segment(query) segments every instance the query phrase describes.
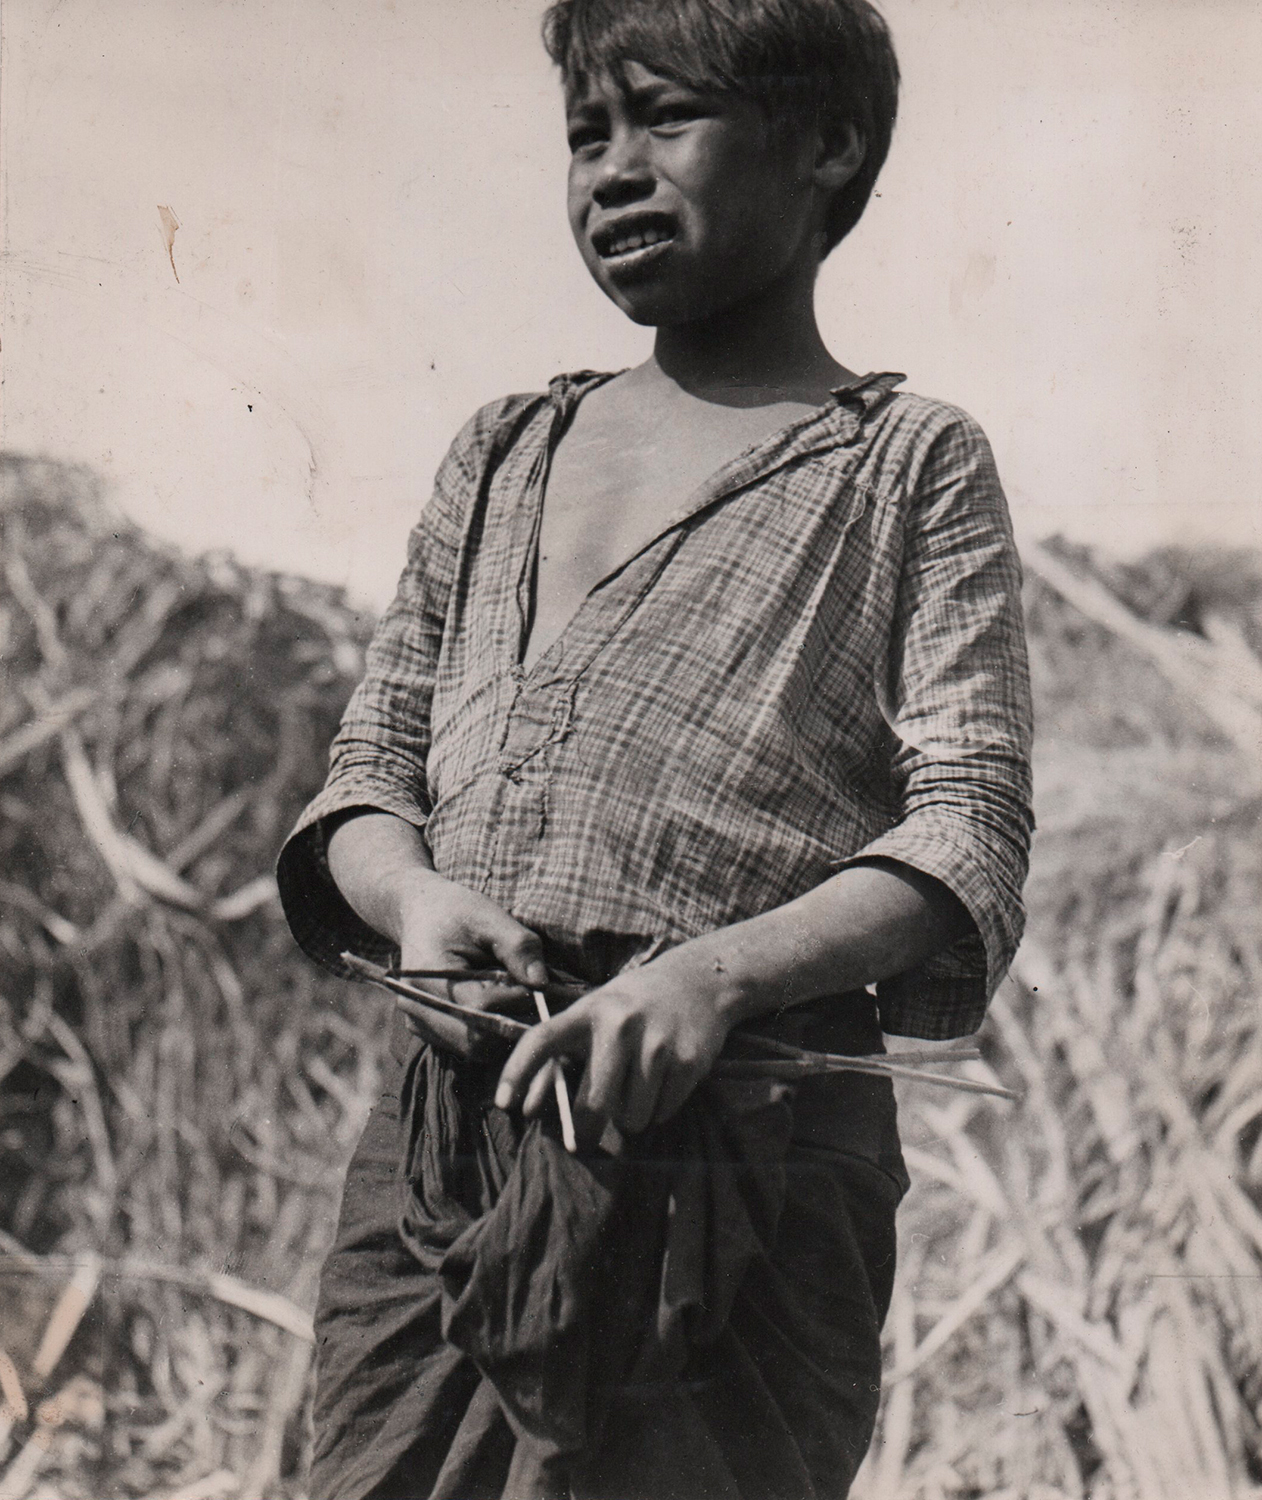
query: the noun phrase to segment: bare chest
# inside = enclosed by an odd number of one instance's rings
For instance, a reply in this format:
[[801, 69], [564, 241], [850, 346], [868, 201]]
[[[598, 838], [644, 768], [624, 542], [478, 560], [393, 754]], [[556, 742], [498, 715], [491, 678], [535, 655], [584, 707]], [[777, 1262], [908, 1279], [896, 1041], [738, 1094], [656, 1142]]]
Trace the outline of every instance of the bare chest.
[[645, 434], [626, 434], [623, 442], [614, 434], [579, 434], [562, 443], [554, 455], [545, 495], [540, 529], [539, 576], [540, 594], [572, 585], [585, 591], [658, 533], [727, 456], [678, 439], [655, 442]]
[[532, 623], [523, 665], [528, 669], [559, 636], [594, 587], [659, 535], [709, 478], [752, 444], [783, 426], [793, 416], [781, 408], [744, 410], [718, 408], [710, 421], [662, 422], [643, 412], [598, 411], [589, 416], [583, 409], [553, 455], [541, 515]]

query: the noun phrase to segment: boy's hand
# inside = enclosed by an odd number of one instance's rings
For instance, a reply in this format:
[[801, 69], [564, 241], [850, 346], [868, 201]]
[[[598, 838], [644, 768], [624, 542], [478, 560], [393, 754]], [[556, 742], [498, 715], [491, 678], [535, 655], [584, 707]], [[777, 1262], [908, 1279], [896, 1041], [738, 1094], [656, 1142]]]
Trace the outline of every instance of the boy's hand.
[[689, 962], [685, 946], [624, 974], [580, 999], [559, 1015], [533, 1028], [518, 1044], [503, 1070], [496, 1096], [496, 1105], [508, 1109], [524, 1097], [526, 1115], [538, 1113], [547, 1098], [553, 1075], [546, 1063], [551, 1058], [582, 1057], [587, 1065], [575, 1101], [578, 1111], [610, 1121], [623, 1132], [636, 1133], [673, 1115], [714, 1065], [735, 1018], [729, 1014], [721, 969]]
[[[332, 878], [350, 905], [366, 923], [390, 938], [399, 948], [404, 969], [504, 968], [518, 984], [456, 983], [422, 980], [416, 986], [472, 1008], [489, 1009], [527, 1000], [526, 987], [547, 982], [539, 938], [485, 897], [436, 873], [422, 831], [396, 816], [366, 806], [343, 815], [327, 833], [327, 857]], [[434, 1012], [430, 1021], [407, 1020], [411, 1029], [424, 1039], [467, 1056], [487, 1039], [458, 1020]]]
[[[539, 938], [486, 897], [430, 871], [417, 871], [409, 878], [407, 894], [399, 902], [401, 967], [405, 969], [504, 968], [518, 983], [415, 981], [417, 987], [475, 1009], [495, 1009], [527, 1001], [529, 987], [548, 982]], [[468, 1056], [486, 1037], [453, 1018], [436, 1013], [424, 1022], [408, 1016], [408, 1026], [420, 1037]]]

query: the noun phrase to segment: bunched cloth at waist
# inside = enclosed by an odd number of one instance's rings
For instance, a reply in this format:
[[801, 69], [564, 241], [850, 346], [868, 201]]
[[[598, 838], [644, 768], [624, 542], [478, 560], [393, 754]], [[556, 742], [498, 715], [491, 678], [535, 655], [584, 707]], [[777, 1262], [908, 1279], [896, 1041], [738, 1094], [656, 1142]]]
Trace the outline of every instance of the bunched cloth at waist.
[[[870, 1439], [879, 1388], [879, 1333], [894, 1269], [893, 1215], [903, 1184], [873, 1161], [795, 1139], [793, 1090], [773, 1080], [709, 1080], [669, 1123], [630, 1141], [624, 1155], [568, 1155], [546, 1127], [507, 1116], [490, 1103], [498, 1068], [456, 1062], [422, 1047], [371, 1120], [350, 1173], [336, 1248], [326, 1265], [316, 1323], [319, 1353], [313, 1500], [539, 1500], [571, 1496], [585, 1500], [757, 1500], [843, 1497]], [[882, 1110], [894, 1110], [887, 1080], [845, 1078], [839, 1092]]]

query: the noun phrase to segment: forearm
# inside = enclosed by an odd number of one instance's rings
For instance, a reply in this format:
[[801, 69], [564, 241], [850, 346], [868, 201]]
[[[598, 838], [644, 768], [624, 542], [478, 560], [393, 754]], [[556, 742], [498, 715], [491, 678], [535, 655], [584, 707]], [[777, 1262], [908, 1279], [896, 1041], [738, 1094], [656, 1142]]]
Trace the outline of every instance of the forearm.
[[[493, 1007], [523, 999], [522, 986], [547, 983], [538, 937], [482, 895], [443, 878], [436, 870], [422, 832], [406, 820], [372, 809], [356, 810], [327, 835], [327, 860], [332, 879], [360, 919], [393, 942], [405, 968], [444, 970], [504, 968], [509, 976], [504, 983], [440, 983], [439, 994], [473, 1008]], [[460, 1021], [434, 1014], [428, 1021], [410, 1023], [423, 1039], [464, 1055], [475, 1049], [480, 1036]]]
[[865, 986], [911, 968], [968, 931], [971, 921], [959, 900], [935, 878], [891, 861], [851, 866], [801, 897], [761, 915], [695, 939], [664, 955], [656, 963], [676, 970], [680, 980], [704, 978], [726, 1021], [733, 1025], [789, 1005]]
[[403, 943], [406, 905], [435, 869], [422, 832], [407, 821], [389, 813], [366, 809], [353, 811], [335, 826], [326, 841], [328, 870], [345, 900], [362, 920], [399, 946]]
[[670, 1117], [715, 1062], [732, 1027], [757, 1016], [824, 995], [855, 989], [911, 967], [967, 930], [970, 919], [957, 898], [934, 878], [893, 862], [852, 865], [806, 895], [761, 915], [678, 945], [639, 969], [627, 970], [556, 1017], [527, 1032], [504, 1068], [495, 1099], [503, 1109], [525, 1098], [528, 1113], [539, 1110], [546, 1094], [543, 1066], [549, 1057], [583, 1056], [586, 1062], [578, 1103], [632, 1133]]

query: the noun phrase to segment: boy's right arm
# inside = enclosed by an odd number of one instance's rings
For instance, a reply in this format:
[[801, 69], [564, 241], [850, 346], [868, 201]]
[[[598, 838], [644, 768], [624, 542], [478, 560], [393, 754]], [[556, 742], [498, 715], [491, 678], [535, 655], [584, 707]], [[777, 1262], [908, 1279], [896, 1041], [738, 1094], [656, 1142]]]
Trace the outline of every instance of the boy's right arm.
[[433, 698], [457, 578], [460, 548], [503, 428], [511, 428], [525, 398], [510, 398], [482, 409], [459, 433], [438, 471], [433, 493], [409, 539], [408, 558], [394, 599], [379, 621], [367, 654], [365, 673], [348, 706], [332, 748], [330, 771], [323, 789], [304, 811], [281, 852], [276, 869], [281, 899], [292, 933], [311, 958], [345, 978], [354, 977], [340, 958], [345, 950], [382, 964], [395, 961], [402, 941], [404, 962], [411, 967], [468, 967], [466, 953], [479, 955], [480, 964], [514, 968], [516, 950], [504, 924], [519, 938], [522, 929], [503, 913], [488, 914], [483, 898], [456, 890], [434, 873], [423, 833], [432, 809], [427, 771]]
[[[547, 983], [539, 937], [485, 897], [436, 873], [422, 832], [410, 822], [391, 814], [367, 808], [349, 811], [326, 836], [328, 870], [339, 891], [361, 920], [396, 945], [404, 969], [505, 968], [521, 987]], [[421, 985], [465, 1005], [483, 1009], [524, 997], [522, 989], [509, 985], [437, 983]], [[410, 1022], [423, 1039], [463, 1052], [470, 1050], [471, 1036], [467, 1027], [435, 1012], [431, 1023]]]

